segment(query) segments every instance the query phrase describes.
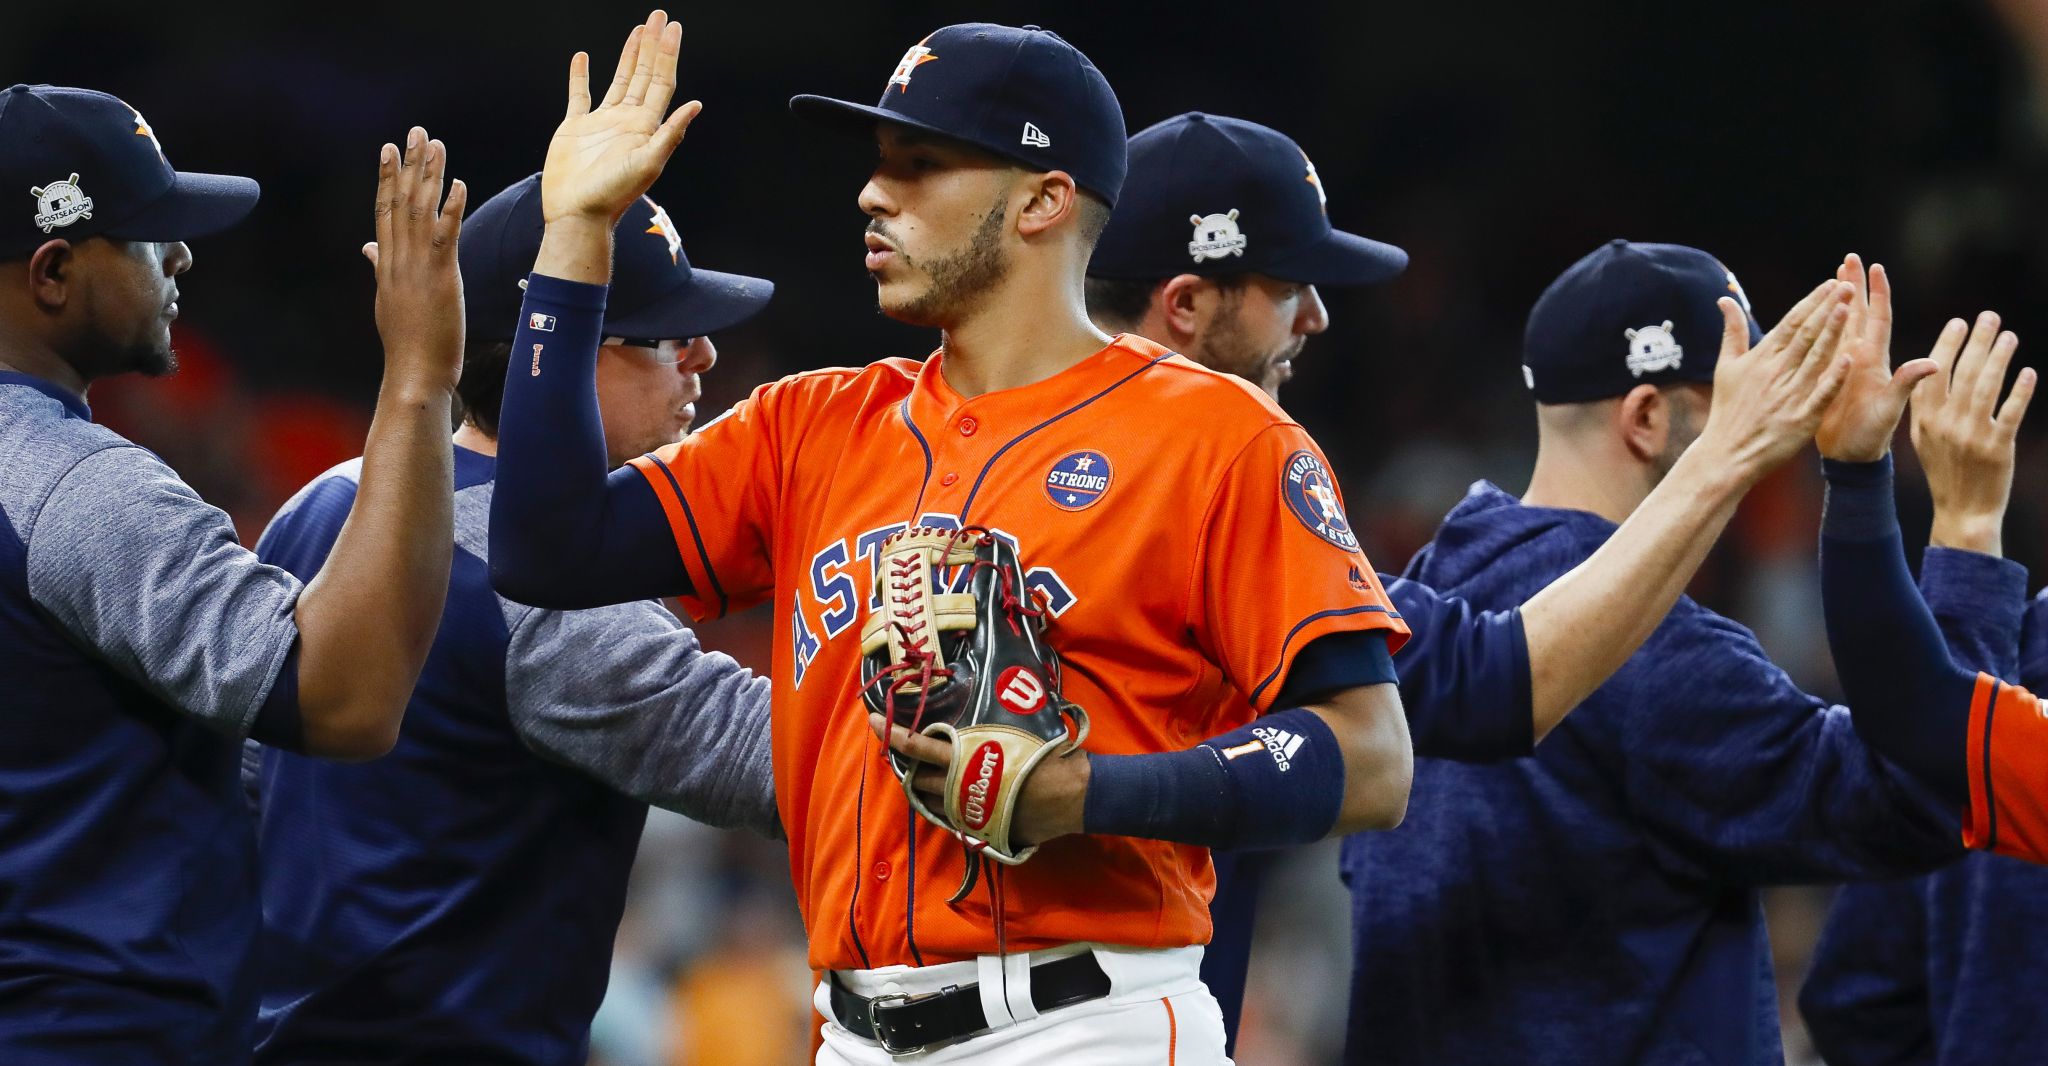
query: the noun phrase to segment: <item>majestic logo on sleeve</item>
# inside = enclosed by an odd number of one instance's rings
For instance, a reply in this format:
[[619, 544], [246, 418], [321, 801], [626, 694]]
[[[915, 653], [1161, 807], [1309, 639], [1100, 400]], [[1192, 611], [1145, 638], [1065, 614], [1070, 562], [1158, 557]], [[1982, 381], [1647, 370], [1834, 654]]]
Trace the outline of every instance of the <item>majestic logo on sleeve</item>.
[[1190, 221], [1194, 227], [1193, 238], [1188, 245], [1188, 252], [1196, 263], [1209, 259], [1222, 259], [1230, 255], [1242, 256], [1248, 243], [1247, 237], [1242, 234], [1237, 223], [1239, 211], [1234, 208], [1225, 213], [1205, 215], [1190, 215]]
[[1681, 366], [1683, 350], [1672, 334], [1673, 322], [1665, 319], [1661, 325], [1646, 326], [1640, 329], [1626, 329], [1625, 334], [1629, 344], [1626, 363], [1633, 377], [1640, 377], [1647, 373], [1675, 369]]
[[1343, 512], [1332, 476], [1320, 458], [1311, 451], [1301, 450], [1292, 454], [1287, 461], [1283, 478], [1283, 493], [1290, 510], [1311, 532], [1345, 551], [1358, 551], [1359, 543]]
[[1079, 511], [1092, 506], [1109, 488], [1112, 475], [1110, 461], [1099, 452], [1082, 451], [1067, 455], [1058, 461], [1047, 475], [1045, 486], [1049, 498], [1054, 505], [1064, 510]]
[[906, 92], [916, 68], [927, 62], [933, 61], [939, 58], [925, 45], [925, 41], [921, 41], [907, 50], [888, 81], [888, 86], [898, 87], [900, 92]]
[[80, 220], [91, 220], [94, 203], [92, 198], [85, 195], [79, 185], [79, 175], [73, 172], [67, 180], [59, 181], [44, 187], [32, 187], [29, 194], [36, 198], [39, 210], [34, 217], [35, 223], [46, 235], [56, 228], [68, 226]]

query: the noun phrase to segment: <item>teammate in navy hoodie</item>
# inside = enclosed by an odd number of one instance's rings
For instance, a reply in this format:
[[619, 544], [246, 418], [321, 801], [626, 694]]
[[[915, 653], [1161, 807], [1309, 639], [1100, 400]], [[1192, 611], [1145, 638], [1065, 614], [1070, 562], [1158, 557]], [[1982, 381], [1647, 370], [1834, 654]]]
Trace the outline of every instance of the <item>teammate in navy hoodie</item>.
[[[1343, 866], [1354, 897], [1355, 967], [1347, 1061], [1357, 1063], [1780, 1064], [1776, 996], [1758, 891], [1763, 885], [1901, 875], [1926, 871], [1961, 854], [1955, 810], [1867, 749], [1844, 709], [1800, 691], [1744, 628], [1686, 599], [1677, 605], [1644, 647], [1525, 760], [1485, 767], [1419, 758], [1408, 817], [1400, 829], [1346, 839]], [[1485, 608], [1518, 602], [1586, 559], [1684, 449], [1709, 399], [1714, 349], [1702, 324], [1717, 298], [1740, 289], [1722, 265], [1694, 249], [1615, 242], [1581, 261], [1548, 290], [1531, 315], [1524, 367], [1545, 436], [1531, 495], [1555, 506], [1532, 506], [1483, 481], [1456, 507], [1405, 575]], [[2015, 639], [2024, 572], [1984, 553], [1934, 550], [1922, 573], [1930, 595], [1978, 605], [1949, 635], [1979, 662]], [[1891, 381], [1885, 339], [1869, 321], [1888, 302], [1880, 275], [1876, 302], [1866, 314], [1856, 399], [1903, 403], [1904, 384], [1931, 367], [1921, 363]], [[1823, 450], [1846, 436], [1888, 442], [1899, 408], [1880, 426], [1823, 424]], [[1860, 263], [1843, 272], [1860, 283]]]

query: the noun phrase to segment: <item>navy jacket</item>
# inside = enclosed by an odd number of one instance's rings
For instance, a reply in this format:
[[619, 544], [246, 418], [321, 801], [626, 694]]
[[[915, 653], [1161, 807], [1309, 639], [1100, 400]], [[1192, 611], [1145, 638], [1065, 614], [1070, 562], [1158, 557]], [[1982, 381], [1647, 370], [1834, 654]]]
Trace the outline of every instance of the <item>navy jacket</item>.
[[[1800, 997], [1800, 1007], [1816, 1046], [1833, 1066], [1933, 1066], [2003, 1066], [2048, 1058], [2048, 1012], [2032, 1006], [2048, 979], [2048, 870], [2005, 856], [1974, 853], [1957, 864], [1926, 877], [1888, 883], [1846, 886], [1838, 895]], [[2027, 606], [2023, 648], [1981, 668], [2039, 691], [2048, 681], [2048, 589]], [[1947, 630], [1951, 618], [1979, 616], [1988, 608], [1982, 599], [1928, 597], [1929, 605]]]
[[[1782, 1062], [1773, 977], [1758, 892], [1759, 886], [1924, 872], [1961, 853], [1956, 815], [1869, 752], [1854, 734], [1848, 711], [1799, 691], [1744, 628], [1682, 598], [1640, 651], [1539, 746], [1533, 758], [1489, 766], [1419, 758], [1406, 823], [1394, 831], [1355, 835], [1344, 842], [1344, 874], [1353, 892], [1355, 966], [1346, 1061], [1364, 1063], [1742, 1066]], [[1520, 603], [1591, 555], [1616, 527], [1589, 513], [1524, 506], [1491, 484], [1479, 483], [1450, 515], [1406, 575], [1488, 610]], [[1972, 556], [1964, 563], [2007, 567], [2001, 560]]]

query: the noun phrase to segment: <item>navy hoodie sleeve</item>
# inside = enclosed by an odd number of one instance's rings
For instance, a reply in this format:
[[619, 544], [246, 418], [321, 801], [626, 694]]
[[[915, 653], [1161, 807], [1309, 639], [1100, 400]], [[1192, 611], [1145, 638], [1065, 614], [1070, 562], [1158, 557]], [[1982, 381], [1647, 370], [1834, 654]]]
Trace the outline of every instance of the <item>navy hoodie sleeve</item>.
[[1447, 596], [1413, 580], [1382, 574], [1381, 579], [1390, 599], [1409, 625], [1413, 636], [1393, 660], [1416, 754], [1468, 762], [1495, 761], [1529, 755], [1533, 750], [1532, 692], [1526, 638], [1519, 610], [1479, 612], [1463, 599]]
[[1679, 874], [1719, 877], [1741, 883], [1791, 883], [1920, 873], [1962, 854], [1956, 809], [1880, 759], [1857, 735], [1849, 711], [1805, 693], [1770, 660], [1749, 630], [1684, 599], [1610, 685], [1628, 689], [1616, 703], [1630, 709], [1614, 743], [1631, 810], [1652, 826], [1659, 859]]

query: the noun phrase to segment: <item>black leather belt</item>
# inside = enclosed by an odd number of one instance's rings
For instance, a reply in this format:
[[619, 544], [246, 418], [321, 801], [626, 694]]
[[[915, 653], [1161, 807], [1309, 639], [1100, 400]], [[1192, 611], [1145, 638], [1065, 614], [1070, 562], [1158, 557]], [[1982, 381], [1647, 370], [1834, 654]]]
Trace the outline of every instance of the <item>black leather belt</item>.
[[[899, 993], [867, 999], [843, 988], [834, 977], [828, 976], [830, 1003], [837, 1022], [856, 1036], [876, 1041], [890, 1054], [909, 1054], [927, 1047], [994, 1028], [983, 1009], [978, 984], [949, 986], [937, 992], [916, 996]], [[1032, 1003], [1040, 1013], [1107, 996], [1112, 984], [1091, 951], [1032, 966], [1029, 971]]]

